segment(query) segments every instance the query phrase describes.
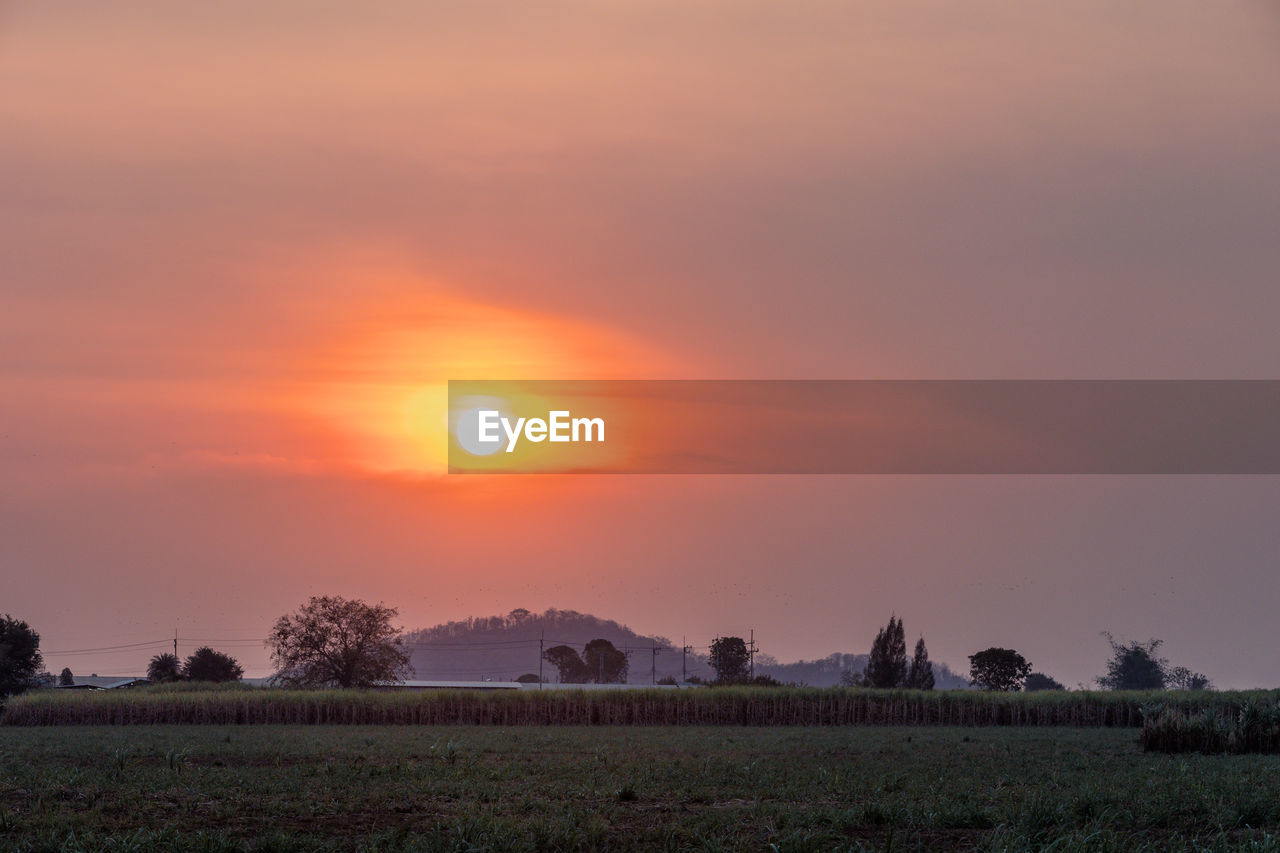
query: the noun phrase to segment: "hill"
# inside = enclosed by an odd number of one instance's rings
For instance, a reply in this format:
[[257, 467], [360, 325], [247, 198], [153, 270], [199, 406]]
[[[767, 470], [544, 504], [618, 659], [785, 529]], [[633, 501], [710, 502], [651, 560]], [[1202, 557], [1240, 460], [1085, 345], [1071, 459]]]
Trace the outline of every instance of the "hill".
[[[526, 673], [539, 673], [539, 649], [566, 644], [580, 651], [588, 641], [602, 637], [629, 654], [631, 683], [643, 683], [654, 678], [692, 676], [708, 679], [713, 676], [704, 647], [682, 654], [680, 647], [660, 635], [643, 635], [618, 622], [571, 610], [550, 609], [540, 614], [518, 608], [503, 616], [480, 617], [450, 622], [405, 633], [415, 678], [437, 680], [512, 680]], [[866, 654], [836, 653], [816, 660], [781, 663], [767, 654], [756, 655], [756, 672], [784, 681], [816, 686], [839, 685], [842, 673], [850, 670], [861, 672], [866, 664]], [[965, 687], [968, 681], [950, 670], [945, 664], [934, 662], [938, 688]], [[555, 671], [547, 664], [543, 669], [544, 677], [554, 681]]]
[[[504, 616], [482, 617], [450, 622], [407, 633], [405, 639], [410, 648], [415, 677], [420, 679], [511, 680], [525, 673], [539, 673], [539, 649], [566, 644], [580, 651], [591, 639], [603, 638], [627, 652], [630, 660], [630, 682], [639, 683], [651, 680], [656, 649], [656, 677], [681, 676], [682, 661], [680, 649], [667, 638], [640, 634], [617, 622], [570, 610], [551, 609], [539, 614], [517, 608]], [[704, 657], [689, 653], [687, 661], [689, 675], [710, 676], [710, 671]], [[543, 671], [547, 680], [554, 680], [555, 672], [548, 664]]]

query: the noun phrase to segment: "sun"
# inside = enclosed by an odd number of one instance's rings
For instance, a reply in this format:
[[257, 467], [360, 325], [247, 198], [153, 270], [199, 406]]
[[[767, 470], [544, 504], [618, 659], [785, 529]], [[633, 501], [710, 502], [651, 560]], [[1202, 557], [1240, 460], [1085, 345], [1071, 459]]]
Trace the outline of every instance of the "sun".
[[344, 334], [309, 357], [313, 377], [294, 402], [326, 432], [333, 454], [347, 464], [374, 472], [432, 475], [446, 473], [448, 437], [447, 384], [449, 380], [596, 379], [656, 378], [672, 374], [674, 360], [620, 331], [585, 321], [470, 300], [418, 282], [402, 296], [369, 305], [349, 315]]

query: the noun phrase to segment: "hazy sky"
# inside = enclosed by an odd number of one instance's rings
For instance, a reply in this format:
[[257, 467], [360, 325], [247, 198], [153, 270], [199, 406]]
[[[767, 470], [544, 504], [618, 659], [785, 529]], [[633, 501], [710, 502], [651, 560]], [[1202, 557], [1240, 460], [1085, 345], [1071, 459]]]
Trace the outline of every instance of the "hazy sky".
[[[316, 593], [356, 596], [397, 606], [407, 627], [519, 608], [577, 608], [697, 644], [754, 627], [763, 650], [783, 659], [864, 650], [892, 610], [953, 667], [986, 645], [1011, 646], [1069, 685], [1099, 675], [1108, 649], [1098, 633], [1165, 638], [1167, 656], [1228, 686], [1280, 684], [1274, 617], [1280, 601], [1280, 477], [446, 477], [434, 428], [448, 378], [1276, 378], [1280, 359], [1280, 8], [1263, 2], [780, 2], [157, 3], [0, 3], [0, 607], [34, 624], [49, 652], [185, 637], [226, 641], [264, 637], [273, 618]], [[157, 648], [106, 654], [47, 654], [53, 671], [137, 673]], [[268, 671], [260, 646], [225, 642], [256, 676]]]

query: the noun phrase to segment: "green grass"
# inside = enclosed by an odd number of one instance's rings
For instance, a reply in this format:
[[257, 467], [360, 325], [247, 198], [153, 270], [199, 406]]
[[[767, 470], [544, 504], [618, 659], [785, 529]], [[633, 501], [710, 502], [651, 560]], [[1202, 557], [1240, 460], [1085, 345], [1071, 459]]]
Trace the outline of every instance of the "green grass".
[[970, 849], [997, 850], [1280, 850], [1280, 757], [1143, 754], [1135, 730], [1096, 728], [582, 727], [206, 726], [42, 727], [0, 729], [0, 850], [599, 850], [857, 850]]

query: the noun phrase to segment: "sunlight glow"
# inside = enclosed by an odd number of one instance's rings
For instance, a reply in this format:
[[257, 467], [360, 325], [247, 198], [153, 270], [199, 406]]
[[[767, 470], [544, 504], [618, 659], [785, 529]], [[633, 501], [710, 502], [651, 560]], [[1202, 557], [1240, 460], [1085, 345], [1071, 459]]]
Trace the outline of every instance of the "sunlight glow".
[[425, 295], [422, 283], [416, 281], [415, 293], [393, 305], [379, 305], [353, 323], [350, 336], [324, 349], [315, 360], [321, 365], [320, 378], [309, 385], [299, 405], [331, 434], [335, 453], [352, 466], [372, 471], [442, 475], [446, 470], [448, 433], [447, 384], [450, 379], [621, 379], [670, 374], [673, 361], [615, 330], [567, 318], [487, 305], [444, 294]]

